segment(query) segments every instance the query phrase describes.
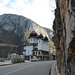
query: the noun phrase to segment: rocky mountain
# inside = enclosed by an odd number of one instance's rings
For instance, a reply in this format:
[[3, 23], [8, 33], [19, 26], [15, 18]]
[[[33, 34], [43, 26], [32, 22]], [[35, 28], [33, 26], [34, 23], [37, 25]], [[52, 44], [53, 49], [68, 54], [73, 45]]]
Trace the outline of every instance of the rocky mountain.
[[42, 33], [43, 35], [48, 37], [50, 41], [53, 35], [53, 31], [47, 28], [42, 27], [40, 26], [36, 23], [29, 19], [25, 17], [13, 14], [2, 14], [4, 15], [0, 15], [0, 39], [4, 44], [17, 45], [19, 47], [18, 50], [21, 50], [23, 46], [23, 44], [27, 42], [26, 39], [27, 41], [26, 36], [27, 35], [23, 35], [27, 32], [30, 32], [34, 30], [35, 31], [39, 34]]
[[75, 75], [75, 0], [56, 0], [56, 5], [57, 7], [55, 11], [55, 18], [53, 27], [54, 31], [54, 43], [56, 48], [57, 60], [57, 66], [60, 73], [60, 75]]

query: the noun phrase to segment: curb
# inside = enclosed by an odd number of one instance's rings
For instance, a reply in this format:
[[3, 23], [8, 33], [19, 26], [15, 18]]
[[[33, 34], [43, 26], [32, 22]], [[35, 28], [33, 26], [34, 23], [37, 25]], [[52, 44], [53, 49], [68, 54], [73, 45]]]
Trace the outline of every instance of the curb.
[[57, 64], [53, 64], [51, 68], [50, 67], [49, 75], [60, 75], [59, 70], [58, 72]]
[[[1, 64], [0, 66], [12, 65], [15, 64], [21, 64], [19, 63], [10, 63], [8, 64]], [[27, 63], [25, 62], [20, 62], [23, 63]]]
[[49, 74], [50, 75], [51, 75], [51, 69], [50, 67]]
[[56, 69], [57, 75], [61, 75], [60, 74], [58, 70], [57, 66], [56, 64]]
[[0, 66], [12, 65], [13, 64], [1, 64]]
[[[55, 72], [56, 67], [56, 64], [53, 64], [51, 68], [51, 75], [55, 75], [56, 70]], [[57, 74], [56, 73], [56, 75], [57, 75]]]

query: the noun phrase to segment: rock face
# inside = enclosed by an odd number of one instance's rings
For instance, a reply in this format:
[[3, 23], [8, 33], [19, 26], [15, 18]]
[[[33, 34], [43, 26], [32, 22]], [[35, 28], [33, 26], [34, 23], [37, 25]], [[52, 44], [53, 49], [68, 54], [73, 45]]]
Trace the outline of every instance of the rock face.
[[59, 71], [61, 75], [75, 75], [75, 0], [56, 0], [56, 5], [57, 7], [55, 11], [55, 18], [53, 27], [54, 31], [54, 41], [56, 48], [57, 52], [56, 50], [57, 54], [57, 64]]
[[[30, 32], [34, 30], [39, 34], [41, 33], [45, 36], [47, 36], [51, 41], [51, 39], [53, 35], [52, 32], [53, 34], [52, 30], [45, 28], [42, 27], [37, 24], [31, 20], [25, 17], [13, 14], [3, 14], [5, 15], [0, 15], [0, 39], [3, 43], [4, 44], [10, 44], [12, 48], [12, 45], [14, 45], [18, 46], [18, 52], [22, 53], [20, 51], [24, 50], [23, 49], [24, 41], [26, 44], [26, 36], [24, 36], [25, 32], [28, 32], [26, 31]], [[0, 45], [0, 51], [2, 51], [3, 49], [3, 48], [2, 49]], [[4, 50], [6, 50], [8, 49], [6, 48], [4, 48]], [[8, 48], [11, 50], [14, 50], [12, 49]]]

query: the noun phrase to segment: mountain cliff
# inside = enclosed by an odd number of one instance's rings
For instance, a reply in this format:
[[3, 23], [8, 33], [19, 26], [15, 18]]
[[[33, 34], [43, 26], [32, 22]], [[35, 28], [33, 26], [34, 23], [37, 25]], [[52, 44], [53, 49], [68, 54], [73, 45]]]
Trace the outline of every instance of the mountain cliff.
[[0, 15], [0, 40], [4, 43], [2, 44], [6, 44], [17, 45], [18, 46], [18, 50], [22, 50], [22, 48], [24, 44], [24, 43], [28, 42], [26, 36], [29, 34], [25, 35], [24, 34], [28, 32], [29, 32], [29, 33], [34, 30], [35, 31], [39, 34], [42, 33], [43, 35], [48, 37], [50, 41], [51, 39], [52, 41], [53, 31], [47, 28], [42, 27], [40, 26], [36, 23], [29, 19], [25, 17], [13, 14], [2, 14], [4, 15]]
[[57, 7], [55, 11], [55, 18], [53, 27], [54, 31], [54, 43], [56, 48], [57, 60], [57, 66], [60, 73], [60, 75], [75, 75], [75, 0], [56, 0], [56, 7]]

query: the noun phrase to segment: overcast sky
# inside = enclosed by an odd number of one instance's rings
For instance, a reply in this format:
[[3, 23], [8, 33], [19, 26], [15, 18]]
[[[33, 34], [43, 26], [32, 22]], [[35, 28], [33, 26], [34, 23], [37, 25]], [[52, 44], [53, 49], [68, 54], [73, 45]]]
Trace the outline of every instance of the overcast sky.
[[8, 13], [20, 15], [24, 16], [32, 20], [41, 26], [52, 29], [53, 22], [54, 18], [54, 14], [55, 4], [55, 0], [0, 0], [0, 15], [4, 14], [8, 14]]

